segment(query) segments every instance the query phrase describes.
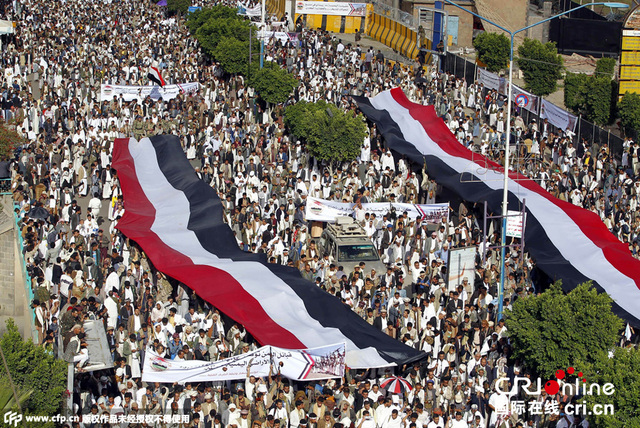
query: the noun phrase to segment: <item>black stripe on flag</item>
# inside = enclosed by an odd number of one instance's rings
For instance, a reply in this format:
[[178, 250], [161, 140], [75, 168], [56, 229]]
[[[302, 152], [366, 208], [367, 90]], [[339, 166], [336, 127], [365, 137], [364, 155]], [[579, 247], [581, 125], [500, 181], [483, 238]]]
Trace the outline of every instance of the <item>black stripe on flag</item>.
[[[399, 154], [405, 155], [414, 162], [420, 165], [426, 162], [430, 177], [434, 178], [439, 184], [453, 192], [464, 200], [472, 202], [486, 202], [492, 212], [501, 212], [502, 200], [502, 190], [495, 190], [488, 187], [481, 179], [476, 177], [470, 172], [459, 173], [436, 156], [425, 156], [411, 143], [405, 139], [403, 134], [387, 111], [379, 110], [372, 106], [367, 97], [353, 97], [360, 109], [377, 127], [385, 138], [387, 147]], [[564, 291], [568, 291], [583, 283], [591, 280], [580, 272], [568, 261], [563, 256], [550, 240], [546, 232], [534, 215], [527, 209], [527, 222], [525, 230], [525, 237], [526, 249], [533, 257], [537, 266], [553, 280], [561, 279]], [[618, 305], [614, 301], [612, 307], [615, 313], [627, 320], [636, 320], [636, 325], [640, 325], [640, 320]], [[508, 202], [510, 206], [520, 206], [521, 202], [513, 193], [509, 192]], [[607, 291], [593, 280], [594, 287], [600, 292]]]
[[239, 249], [232, 231], [223, 221], [223, 207], [214, 189], [198, 178], [186, 157], [176, 136], [154, 136], [150, 139], [156, 151], [158, 164], [163, 174], [174, 188], [184, 193], [190, 204], [190, 215], [188, 229], [194, 232], [202, 246], [211, 253], [221, 258], [228, 258], [234, 261], [251, 261], [263, 263], [272, 272], [288, 285], [291, 289], [304, 303], [306, 311], [325, 328], [336, 328], [360, 349], [374, 347], [383, 358], [390, 363], [404, 364], [425, 358], [426, 354], [405, 345], [371, 326], [338, 299], [301, 277], [300, 273], [296, 268], [268, 263], [264, 254], [256, 254], [245, 252]]

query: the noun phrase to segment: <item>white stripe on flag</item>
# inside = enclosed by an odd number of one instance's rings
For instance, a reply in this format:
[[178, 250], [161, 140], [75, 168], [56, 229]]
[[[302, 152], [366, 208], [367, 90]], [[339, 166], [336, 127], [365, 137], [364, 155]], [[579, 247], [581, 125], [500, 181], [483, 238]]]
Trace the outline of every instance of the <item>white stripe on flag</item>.
[[[521, 200], [527, 199], [527, 208], [539, 221], [552, 243], [560, 252], [579, 272], [599, 283], [616, 302], [619, 306], [635, 316], [638, 314], [637, 302], [640, 295], [639, 290], [634, 281], [615, 268], [605, 257], [602, 250], [591, 241], [562, 209], [541, 195], [526, 188], [510, 179], [509, 190]], [[405, 139], [415, 146], [421, 154], [435, 156], [460, 173], [466, 171], [472, 171], [488, 188], [503, 191], [503, 175], [484, 166], [459, 157], [449, 155], [428, 135], [421, 124], [410, 115], [409, 111], [396, 102], [389, 90], [369, 99], [373, 107], [380, 110], [386, 110], [399, 127]]]
[[336, 328], [325, 327], [309, 315], [301, 298], [283, 281], [265, 266], [256, 262], [239, 262], [220, 258], [203, 248], [195, 233], [187, 228], [190, 215], [190, 205], [184, 193], [176, 189], [167, 181], [158, 164], [156, 151], [148, 137], [137, 143], [134, 138], [129, 140], [129, 150], [136, 166], [136, 172], [141, 188], [157, 212], [151, 230], [168, 246], [190, 258], [194, 264], [205, 265], [224, 270], [234, 277], [248, 293], [254, 296], [272, 320], [285, 329], [291, 332], [308, 347], [316, 347], [346, 342], [347, 348], [347, 366], [352, 367], [384, 367], [392, 365], [381, 357], [373, 347], [360, 349]]

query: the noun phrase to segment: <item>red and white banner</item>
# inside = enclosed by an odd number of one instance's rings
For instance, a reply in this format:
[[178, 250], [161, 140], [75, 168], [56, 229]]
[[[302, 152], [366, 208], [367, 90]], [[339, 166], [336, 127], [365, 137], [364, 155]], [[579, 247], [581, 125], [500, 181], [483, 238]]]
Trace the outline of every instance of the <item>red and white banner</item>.
[[283, 349], [271, 346], [266, 346], [251, 352], [234, 356], [217, 361], [179, 360], [165, 358], [151, 351], [146, 352], [142, 376], [144, 382], [172, 383], [177, 382], [205, 382], [240, 379], [246, 379], [248, 368], [251, 375], [258, 377], [265, 377], [271, 374], [279, 373], [283, 376], [293, 380], [316, 380], [334, 378], [343, 378], [345, 369], [345, 344], [338, 344], [324, 347], [300, 350], [293, 350]]

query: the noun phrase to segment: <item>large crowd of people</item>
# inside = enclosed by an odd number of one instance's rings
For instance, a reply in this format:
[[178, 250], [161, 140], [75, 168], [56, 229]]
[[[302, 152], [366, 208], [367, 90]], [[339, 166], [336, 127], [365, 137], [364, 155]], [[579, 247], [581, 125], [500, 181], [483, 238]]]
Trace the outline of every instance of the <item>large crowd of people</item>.
[[[28, 141], [10, 158], [0, 159], [0, 178], [10, 178], [24, 243], [23, 253], [36, 299], [32, 302], [41, 346], [76, 365], [72, 412], [79, 415], [96, 415], [73, 426], [147, 426], [261, 428], [336, 428], [588, 427], [587, 420], [563, 411], [577, 396], [564, 394], [528, 396], [520, 389], [510, 396], [496, 392], [501, 379], [527, 374], [521, 362], [513, 359], [504, 321], [498, 318], [496, 296], [500, 277], [497, 252], [481, 249], [499, 244], [498, 226], [483, 242], [482, 208], [462, 201], [437, 225], [422, 224], [404, 213], [389, 213], [380, 219], [362, 209], [360, 203], [388, 201], [420, 203], [440, 202], [441, 189], [422, 165], [414, 165], [391, 151], [373, 124], [357, 158], [329, 172], [285, 128], [280, 109], [263, 105], [241, 76], [230, 76], [203, 54], [181, 19], [148, 1], [69, 1], [52, 4], [39, 0], [5, 3], [6, 16], [18, 23], [15, 36], [3, 36], [0, 81], [3, 119]], [[292, 382], [278, 376], [235, 383], [149, 384], [141, 381], [142, 362], [148, 349], [172, 359], [216, 361], [257, 348], [247, 331], [183, 285], [157, 271], [138, 246], [115, 228], [126, 207], [111, 160], [114, 139], [121, 135], [137, 137], [175, 133], [200, 177], [217, 190], [225, 208], [225, 221], [234, 230], [239, 246], [246, 251], [267, 253], [269, 262], [296, 265], [303, 276], [343, 301], [375, 328], [425, 353], [421, 363], [389, 370], [347, 371], [345, 378], [311, 383]], [[301, 29], [297, 45], [270, 39], [266, 45], [266, 61], [275, 61], [300, 78], [290, 102], [325, 100], [345, 109], [356, 109], [351, 95], [372, 95], [399, 85], [414, 102], [432, 104], [462, 145], [500, 162], [507, 127], [504, 96], [427, 66], [386, 62], [382, 52], [317, 29]], [[615, 235], [639, 258], [638, 178], [638, 144], [628, 139], [622, 154], [614, 154], [545, 123], [526, 123], [516, 114], [517, 147], [512, 164], [555, 196], [596, 212]], [[317, 250], [318, 225], [305, 221], [304, 204], [308, 196], [356, 204], [356, 216], [388, 267], [384, 273], [362, 267], [350, 273]], [[199, 82], [200, 90], [168, 100], [146, 98], [128, 102], [121, 97], [101, 99], [100, 84], [146, 85], [149, 65], [160, 69], [168, 83]], [[505, 305], [536, 292], [535, 261], [512, 248], [505, 274]], [[92, 372], [83, 325], [86, 320], [103, 320], [115, 368]], [[474, 246], [479, 249], [475, 279], [450, 290], [446, 279], [449, 250]], [[381, 379], [393, 374], [405, 377], [414, 389], [405, 394], [392, 394], [380, 388]], [[181, 416], [172, 420], [116, 419], [138, 415]]]

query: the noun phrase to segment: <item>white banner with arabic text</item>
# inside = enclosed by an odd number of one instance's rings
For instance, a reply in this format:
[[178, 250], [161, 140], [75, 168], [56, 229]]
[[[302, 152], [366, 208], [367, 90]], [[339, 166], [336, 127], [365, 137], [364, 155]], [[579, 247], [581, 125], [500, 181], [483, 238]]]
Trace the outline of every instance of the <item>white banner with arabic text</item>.
[[[410, 219], [416, 219], [438, 225], [444, 216], [448, 222], [449, 204], [445, 203], [437, 204], [420, 204], [398, 203], [366, 203], [361, 205], [365, 212], [375, 213], [377, 218], [381, 218], [393, 209], [399, 215], [407, 211]], [[306, 220], [311, 221], [334, 222], [338, 216], [352, 216], [355, 211], [355, 204], [330, 201], [312, 197], [308, 197], [306, 207]]]
[[268, 376], [270, 372], [275, 373], [279, 372], [283, 376], [293, 380], [304, 380], [338, 378], [344, 377], [346, 348], [344, 343], [322, 347], [299, 350], [290, 350], [269, 346], [265, 346], [254, 351], [217, 361], [204, 361], [196, 360], [178, 361], [162, 357], [152, 351], [148, 351], [145, 356], [142, 378], [143, 382], [159, 382], [163, 383], [186, 382], [203, 382], [242, 379], [246, 378], [248, 368], [250, 368], [250, 374], [259, 377]]
[[[490, 72], [485, 69], [479, 68], [478, 79], [479, 83], [483, 84], [486, 88], [498, 90], [499, 93], [506, 95], [508, 90], [508, 81], [506, 78], [498, 76], [497, 74]], [[512, 96], [512, 100], [514, 104], [531, 112], [537, 113], [539, 98], [536, 96], [513, 84]]]
[[366, 3], [327, 2], [323, 1], [296, 1], [295, 14], [302, 14], [333, 15], [342, 16], [366, 16]]
[[548, 122], [563, 131], [569, 129], [574, 132], [577, 121], [577, 117], [558, 107], [552, 103], [543, 99], [541, 105], [540, 119], [548, 119]]
[[135, 100], [142, 101], [148, 96], [155, 100], [162, 99], [166, 101], [176, 98], [180, 94], [188, 94], [197, 92], [199, 88], [199, 83], [195, 82], [190, 83], [166, 85], [162, 87], [154, 85], [142, 86], [133, 86], [117, 85], [101, 84], [101, 101], [108, 101], [112, 100], [114, 96], [118, 98], [122, 95], [124, 100], [128, 102]]

